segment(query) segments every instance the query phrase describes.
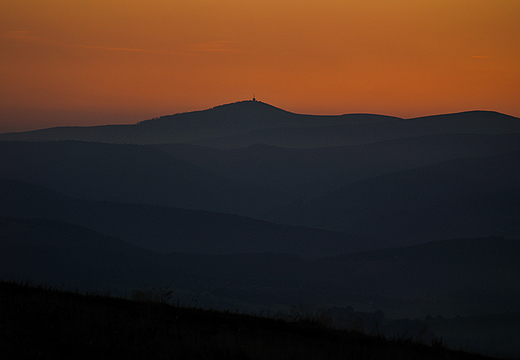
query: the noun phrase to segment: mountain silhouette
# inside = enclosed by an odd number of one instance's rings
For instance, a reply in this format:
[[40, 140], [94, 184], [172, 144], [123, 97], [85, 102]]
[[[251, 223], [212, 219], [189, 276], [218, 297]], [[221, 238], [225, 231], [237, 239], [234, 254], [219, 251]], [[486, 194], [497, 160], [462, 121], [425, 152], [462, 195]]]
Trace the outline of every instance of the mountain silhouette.
[[[334, 308], [340, 313], [360, 312], [406, 318], [438, 314], [472, 316], [495, 313], [509, 320], [509, 311], [520, 312], [519, 266], [520, 204], [520, 119], [491, 111], [473, 111], [408, 119], [370, 114], [327, 116], [295, 114], [258, 101], [242, 101], [205, 110], [165, 116], [130, 125], [52, 128], [28, 132], [0, 134], [0, 278], [32, 281], [89, 291], [107, 291], [124, 296], [139, 288], [170, 287], [178, 300], [187, 304], [236, 311], [281, 310], [302, 302], [316, 308]], [[509, 335], [507, 326], [497, 330], [496, 325], [490, 332]]]
[[[3, 134], [0, 138], [55, 139], [79, 136], [85, 141], [66, 140], [38, 141], [0, 141], [0, 176], [45, 187], [76, 199], [139, 204], [233, 214], [283, 224], [316, 228], [355, 234], [361, 237], [409, 244], [446, 237], [498, 236], [519, 237], [514, 208], [520, 190], [514, 181], [510, 184], [506, 176], [516, 176], [520, 143], [520, 119], [494, 112], [478, 111], [431, 116], [406, 120], [393, 117], [365, 114], [322, 116], [294, 114], [258, 101], [243, 101], [200, 111], [166, 116], [130, 125], [44, 129], [40, 131], [14, 134]], [[476, 183], [483, 184], [477, 192], [467, 193]], [[130, 142], [147, 142], [151, 145], [137, 145]], [[506, 216], [496, 215], [499, 208]], [[494, 176], [495, 181], [481, 182]]]
[[17, 133], [0, 134], [0, 141], [30, 141], [73, 140], [125, 144], [142, 144], [185, 143], [226, 149], [251, 146], [256, 143], [282, 147], [306, 148], [363, 144], [408, 137], [450, 133], [485, 134], [520, 133], [520, 123], [517, 118], [494, 112], [476, 111], [454, 114], [425, 117], [406, 120], [389, 116], [365, 114], [352, 114], [333, 116], [305, 115], [288, 112], [259, 101], [242, 101], [201, 111], [182, 113], [157, 118], [130, 125], [114, 125], [83, 127], [60, 127]]

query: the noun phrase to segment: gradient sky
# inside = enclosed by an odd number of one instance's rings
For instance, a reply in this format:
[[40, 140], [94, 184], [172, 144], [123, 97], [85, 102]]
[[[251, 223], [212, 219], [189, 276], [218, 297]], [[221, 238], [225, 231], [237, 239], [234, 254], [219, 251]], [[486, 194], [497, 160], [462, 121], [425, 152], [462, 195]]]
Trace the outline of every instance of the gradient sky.
[[0, 0], [0, 132], [26, 130], [53, 126], [131, 123], [162, 115], [202, 109], [253, 97], [289, 111], [314, 114], [375, 113], [408, 117], [478, 109], [497, 111], [520, 117], [520, 0], [167, 0]]

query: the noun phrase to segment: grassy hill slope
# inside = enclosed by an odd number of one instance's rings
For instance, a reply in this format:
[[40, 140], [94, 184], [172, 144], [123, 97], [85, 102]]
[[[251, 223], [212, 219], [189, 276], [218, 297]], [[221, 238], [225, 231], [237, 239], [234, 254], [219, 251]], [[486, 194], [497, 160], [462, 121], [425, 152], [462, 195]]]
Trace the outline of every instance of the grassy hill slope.
[[251, 316], [179, 307], [158, 303], [140, 302], [102, 296], [89, 296], [0, 282], [0, 344], [3, 355], [10, 359], [27, 358], [54, 359], [84, 358], [109, 359], [177, 358], [188, 359], [265, 359], [283, 358], [302, 359], [372, 359], [376, 358], [409, 359], [492, 359], [483, 356], [442, 348], [437, 341], [432, 347], [403, 340], [390, 340], [347, 331], [334, 330], [312, 320], [293, 323]]

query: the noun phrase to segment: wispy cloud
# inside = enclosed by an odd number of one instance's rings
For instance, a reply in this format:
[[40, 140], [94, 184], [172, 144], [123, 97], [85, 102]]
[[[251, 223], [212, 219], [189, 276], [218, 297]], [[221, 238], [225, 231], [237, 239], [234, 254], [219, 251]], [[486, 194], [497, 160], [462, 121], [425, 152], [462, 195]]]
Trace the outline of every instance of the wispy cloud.
[[232, 46], [237, 42], [224, 40], [211, 41], [190, 45], [183, 49], [178, 51], [166, 50], [156, 50], [141, 48], [119, 47], [81, 44], [73, 44], [50, 38], [39, 35], [36, 31], [24, 31], [10, 31], [0, 32], [0, 38], [4, 38], [27, 42], [42, 44], [47, 44], [52, 46], [69, 47], [108, 51], [127, 52], [138, 52], [180, 54], [203, 52], [226, 53], [241, 52]]
[[93, 49], [101, 50], [116, 51], [139, 52], [153, 52], [153, 50], [136, 48], [113, 47], [98, 46], [82, 45], [69, 45], [71, 46], [80, 48]]
[[29, 41], [41, 41], [44, 39], [41, 37], [37, 36], [35, 31], [5, 31], [0, 33], [0, 37], [18, 40]]
[[196, 52], [240, 52], [240, 51], [231, 47], [236, 42], [234, 41], [218, 40], [220, 41], [210, 41], [202, 43], [191, 45], [189, 51]]
[[152, 50], [138, 48], [116, 47], [98, 46], [92, 45], [76, 44], [72, 44], [38, 35], [36, 31], [8, 31], [0, 33], [0, 37], [22, 41], [44, 44], [47, 44], [55, 46], [80, 48], [100, 50], [115, 51], [140, 52], [152, 52]]

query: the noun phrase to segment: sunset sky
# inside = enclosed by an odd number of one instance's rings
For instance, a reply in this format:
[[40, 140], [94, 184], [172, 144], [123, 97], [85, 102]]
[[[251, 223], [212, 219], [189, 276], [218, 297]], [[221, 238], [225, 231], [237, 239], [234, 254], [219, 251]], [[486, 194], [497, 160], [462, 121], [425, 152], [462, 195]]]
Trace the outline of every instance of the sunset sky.
[[408, 117], [478, 109], [493, 110], [520, 117], [520, 0], [168, 0], [0, 0], [0, 132], [28, 130], [53, 126], [132, 123], [161, 115], [203, 109], [226, 103], [249, 99], [256, 95], [257, 99], [292, 112], [315, 114], [373, 113]]

